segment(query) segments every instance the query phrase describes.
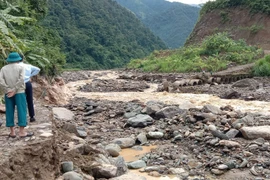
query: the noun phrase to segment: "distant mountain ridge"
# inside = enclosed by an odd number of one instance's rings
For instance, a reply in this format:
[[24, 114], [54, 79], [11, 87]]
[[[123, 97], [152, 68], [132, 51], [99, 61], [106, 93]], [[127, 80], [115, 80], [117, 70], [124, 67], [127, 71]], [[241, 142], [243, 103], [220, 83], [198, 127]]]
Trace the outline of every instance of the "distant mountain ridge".
[[152, 31], [164, 41], [166, 45], [170, 48], [178, 48], [181, 46], [183, 46], [187, 38], [192, 31], [197, 21], [199, 14], [200, 8], [198, 7], [177, 2], [171, 2], [163, 0], [114, 0], [117, 2], [124, 7], [125, 7], [131, 11]]
[[199, 8], [204, 5], [202, 4], [190, 4], [188, 5], [194, 6]]

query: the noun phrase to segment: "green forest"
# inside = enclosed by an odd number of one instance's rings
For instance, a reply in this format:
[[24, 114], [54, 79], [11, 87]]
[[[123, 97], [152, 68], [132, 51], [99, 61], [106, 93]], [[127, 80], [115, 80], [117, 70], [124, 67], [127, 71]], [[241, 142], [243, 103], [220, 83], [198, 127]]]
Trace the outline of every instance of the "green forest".
[[61, 71], [61, 67], [65, 64], [65, 55], [61, 52], [60, 48], [60, 44], [61, 40], [54, 31], [38, 24], [45, 16], [48, 10], [47, 6], [46, 1], [40, 0], [0, 0], [0, 12], [1, 16], [0, 21], [0, 30], [1, 66], [2, 66], [6, 63], [5, 60], [9, 52], [16, 51], [24, 55], [26, 61], [41, 68], [43, 73], [51, 75], [55, 75]]
[[50, 0], [46, 1], [42, 0], [0, 0], [1, 18], [1, 28], [0, 32], [1, 40], [1, 67], [5, 64], [5, 60], [9, 52], [16, 51], [22, 54], [26, 57], [26, 61], [41, 68], [44, 74], [53, 75], [59, 74], [63, 68], [68, 69], [106, 69], [122, 67], [126, 64], [133, 58], [141, 58], [147, 56], [153, 51], [167, 48], [163, 41], [142, 24], [133, 14], [122, 7], [112, 0], [101, 0], [97, 1], [91, 0], [84, 0], [78, 1], [72, 0], [68, 1], [62, 0]]
[[162, 39], [169, 48], [174, 49], [184, 45], [185, 41], [192, 31], [197, 21], [199, 16], [200, 8], [193, 6], [180, 3], [173, 2], [169, 2], [164, 0], [114, 0], [131, 11], [148, 27], [158, 36]]
[[152, 51], [166, 48], [165, 44], [147, 28], [130, 12], [113, 1], [109, 0], [82, 0], [78, 1], [74, 0], [49, 0], [49, 11], [47, 17], [42, 21], [42, 25], [57, 31], [61, 39], [61, 50], [66, 54], [66, 68], [93, 69], [108, 69], [122, 67], [129, 62], [131, 58], [141, 58], [149, 55]]

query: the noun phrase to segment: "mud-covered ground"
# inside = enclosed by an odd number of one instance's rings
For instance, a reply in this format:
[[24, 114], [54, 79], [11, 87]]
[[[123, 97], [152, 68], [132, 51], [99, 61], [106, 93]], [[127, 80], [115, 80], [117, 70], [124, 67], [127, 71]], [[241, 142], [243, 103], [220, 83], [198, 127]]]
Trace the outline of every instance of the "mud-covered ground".
[[[18, 134], [19, 132], [19, 126], [14, 127], [17, 135], [16, 138], [9, 137], [9, 129], [5, 127], [5, 114], [0, 112], [0, 120], [3, 124], [0, 128], [0, 180], [7, 180], [12, 179], [16, 180], [23, 179], [51, 179], [54, 177], [55, 169], [59, 167], [54, 165], [57, 160], [53, 157], [54, 151], [53, 147], [52, 120], [52, 114], [49, 106], [38, 100], [35, 103], [36, 118], [36, 122], [29, 123], [25, 130], [28, 132], [32, 132], [35, 134], [32, 137], [20, 138]], [[17, 125], [17, 114], [15, 111], [15, 122]], [[29, 120], [29, 116], [27, 119]]]
[[[154, 98], [149, 101], [140, 101], [139, 96], [144, 96], [145, 93], [162, 91], [163, 82], [164, 78], [173, 83], [176, 80], [187, 78], [192, 74], [165, 74], [143, 73], [127, 71], [86, 71], [81, 73], [67, 72], [62, 75], [66, 82], [72, 82], [73, 93], [74, 97], [66, 107], [74, 112], [77, 123], [84, 126], [88, 131], [87, 142], [94, 144], [102, 144], [105, 146], [117, 138], [123, 138], [130, 137], [137, 140], [133, 147], [144, 145], [156, 145], [159, 147], [146, 154], [142, 158], [147, 164], [147, 166], [159, 166], [158, 173], [148, 172], [149, 174], [157, 177], [165, 174], [171, 174], [175, 171], [182, 171], [176, 176], [181, 179], [185, 178], [190, 179], [198, 177], [202, 179], [253, 179], [257, 177], [269, 178], [270, 172], [268, 172], [270, 147], [268, 139], [260, 138], [256, 138], [252, 140], [247, 139], [240, 130], [243, 126], [251, 127], [267, 125], [270, 119], [269, 115], [261, 114], [259, 108], [256, 113], [236, 111], [231, 105], [226, 105], [219, 107], [218, 113], [210, 110], [205, 106], [198, 108], [189, 104], [185, 108], [181, 105], [179, 110], [178, 104], [166, 104]], [[226, 99], [239, 99], [247, 101], [250, 107], [253, 101], [270, 102], [270, 78], [250, 78], [227, 84], [205, 84], [201, 85], [180, 87], [175, 91], [170, 91], [164, 94], [172, 96], [182, 93], [187, 93], [202, 94], [211, 94]], [[151, 123], [137, 127], [129, 123], [129, 119], [139, 114], [149, 115], [154, 119]], [[142, 133], [148, 134], [150, 132], [163, 133], [162, 137], [152, 138], [148, 136], [147, 142], [141, 143], [138, 139], [138, 135]], [[106, 96], [112, 92], [122, 92], [120, 96], [114, 95], [114, 101], [106, 100]], [[120, 98], [125, 98], [125, 92], [141, 92], [128, 97], [130, 100]], [[166, 116], [159, 116], [159, 111], [164, 108], [169, 109]], [[234, 131], [234, 135], [229, 138], [222, 136], [230, 131]], [[270, 107], [267, 103], [262, 109], [269, 114]], [[93, 92], [107, 93], [94, 98]], [[210, 125], [214, 126], [218, 133], [209, 129]], [[78, 96], [80, 91], [84, 93], [83, 97]], [[206, 104], [211, 104], [211, 102], [206, 102]]]

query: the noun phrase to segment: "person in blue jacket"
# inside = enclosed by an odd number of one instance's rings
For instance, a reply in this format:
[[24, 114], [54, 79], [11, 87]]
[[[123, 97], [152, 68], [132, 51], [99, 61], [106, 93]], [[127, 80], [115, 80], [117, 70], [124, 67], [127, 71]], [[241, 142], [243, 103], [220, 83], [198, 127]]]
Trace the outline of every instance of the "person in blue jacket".
[[25, 86], [26, 102], [27, 100], [28, 111], [30, 118], [30, 122], [34, 122], [36, 121], [35, 117], [35, 113], [33, 99], [33, 91], [32, 87], [31, 78], [32, 77], [36, 75], [40, 72], [40, 68], [37, 67], [30, 64], [23, 63], [24, 57], [21, 53], [20, 56], [22, 59], [19, 64], [23, 66], [24, 68], [25, 74], [24, 78]]

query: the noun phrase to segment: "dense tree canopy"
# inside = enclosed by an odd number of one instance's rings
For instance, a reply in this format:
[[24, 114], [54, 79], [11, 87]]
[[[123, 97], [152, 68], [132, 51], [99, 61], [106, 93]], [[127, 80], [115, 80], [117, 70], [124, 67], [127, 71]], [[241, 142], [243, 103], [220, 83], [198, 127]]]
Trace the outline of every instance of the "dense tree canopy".
[[65, 52], [67, 60], [67, 68], [94, 69], [104, 69], [122, 67], [133, 58], [141, 58], [151, 53], [152, 51], [166, 48], [165, 44], [139, 21], [132, 13], [123, 8], [115, 2], [111, 0], [82, 0], [78, 1], [72, 0], [49, 0], [49, 14], [43, 22], [43, 26], [52, 28], [58, 32], [62, 40], [61, 49]]
[[1, 0], [0, 3], [0, 36], [1, 60], [1, 66], [5, 64], [5, 60], [9, 52], [16, 51], [22, 54], [26, 57], [25, 60], [31, 63], [40, 67], [44, 73], [48, 74], [53, 75], [59, 72], [62, 66], [65, 62], [65, 58], [63, 53], [61, 53], [59, 48], [60, 42], [55, 33], [55, 32], [49, 29], [39, 26], [38, 22], [43, 18], [46, 13], [47, 9], [47, 5], [46, 1], [42, 0], [8, 0], [10, 1]]

